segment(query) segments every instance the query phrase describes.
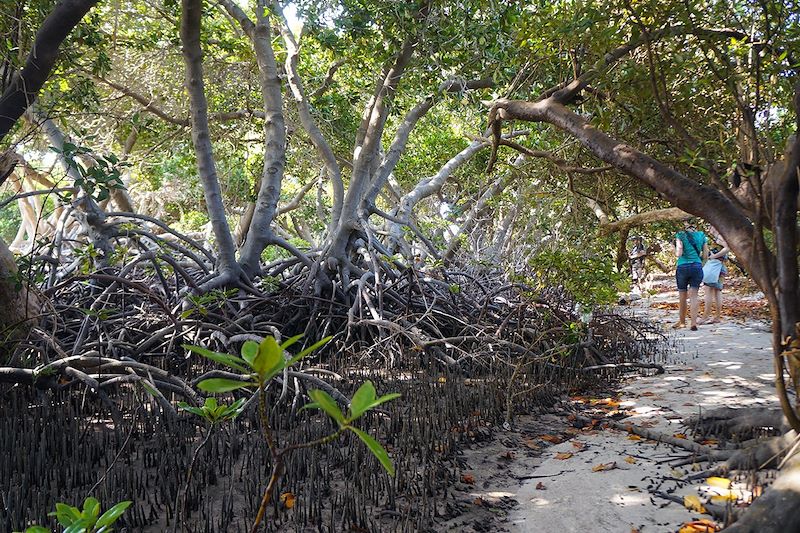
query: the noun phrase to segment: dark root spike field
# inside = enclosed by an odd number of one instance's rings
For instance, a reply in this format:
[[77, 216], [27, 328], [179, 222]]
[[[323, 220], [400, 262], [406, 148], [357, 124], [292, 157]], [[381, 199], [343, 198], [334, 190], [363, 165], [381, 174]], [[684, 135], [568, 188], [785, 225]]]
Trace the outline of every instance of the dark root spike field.
[[[103, 502], [135, 501], [119, 525], [140, 531], [166, 531], [174, 528], [176, 504], [193, 451], [209, 429], [173, 406], [177, 400], [198, 405], [205, 395], [195, 386], [203, 377], [220, 376], [221, 368], [185, 352], [182, 343], [235, 354], [245, 340], [306, 333], [306, 345], [329, 333], [334, 340], [296, 368], [275, 380], [267, 391], [270, 419], [282, 444], [315, 440], [331, 432], [331, 422], [301, 408], [310, 388], [325, 388], [336, 398], [348, 398], [363, 381], [371, 379], [380, 393], [397, 392], [403, 396], [360, 421], [361, 427], [387, 446], [398, 475], [389, 478], [358, 439], [344, 438], [326, 446], [297, 450], [287, 458], [286, 472], [268, 511], [268, 531], [423, 531], [449, 527], [461, 519], [474, 525], [508, 511], [513, 501], [471, 498], [467, 458], [511, 438], [530, 456], [540, 453], [532, 437], [563, 429], [564, 421], [540, 416], [573, 392], [611, 380], [622, 371], [658, 372], [672, 342], [653, 323], [609, 309], [596, 312], [586, 324], [574, 312], [574, 302], [559, 288], [536, 292], [507, 280], [501, 272], [471, 269], [422, 273], [409, 268], [385, 284], [359, 283], [344, 298], [326, 299], [306, 292], [286, 274], [282, 279], [267, 279], [248, 291], [214, 292], [185, 301], [185, 290], [205, 274], [183, 256], [124, 263], [95, 275], [75, 272], [57, 280], [43, 271], [43, 290], [53, 303], [39, 325], [0, 364], [0, 449], [12, 451], [0, 455], [0, 529], [17, 530], [44, 519], [55, 501], [75, 501], [91, 494]], [[215, 428], [200, 453], [186, 499], [189, 531], [247, 531], [259, 503], [271, 461], [258, 427], [254, 401], [235, 422]], [[508, 468], [508, 476], [525, 476], [522, 465]], [[493, 454], [500, 466], [510, 457]], [[33, 369], [33, 360], [47, 363]]]

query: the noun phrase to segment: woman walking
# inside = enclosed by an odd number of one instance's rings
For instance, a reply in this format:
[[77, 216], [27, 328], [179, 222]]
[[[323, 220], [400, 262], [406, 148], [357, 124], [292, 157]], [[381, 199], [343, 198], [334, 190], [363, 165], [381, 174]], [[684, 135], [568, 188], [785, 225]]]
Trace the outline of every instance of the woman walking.
[[[727, 272], [724, 262], [726, 260], [729, 249], [721, 235], [712, 227], [708, 232], [722, 248], [711, 250], [711, 254], [703, 268], [704, 275], [703, 280], [705, 295], [705, 301], [703, 317], [698, 322], [699, 324], [712, 323], [717, 323], [721, 321], [723, 279]], [[715, 306], [715, 318], [710, 320], [712, 304]]]
[[691, 330], [697, 330], [698, 299], [698, 291], [703, 279], [703, 270], [702, 265], [708, 255], [707, 239], [703, 232], [697, 230], [693, 219], [684, 223], [684, 230], [676, 233], [675, 245], [677, 261], [676, 276], [676, 283], [679, 294], [679, 321], [672, 326], [676, 329], [685, 327], [687, 314], [687, 298]]

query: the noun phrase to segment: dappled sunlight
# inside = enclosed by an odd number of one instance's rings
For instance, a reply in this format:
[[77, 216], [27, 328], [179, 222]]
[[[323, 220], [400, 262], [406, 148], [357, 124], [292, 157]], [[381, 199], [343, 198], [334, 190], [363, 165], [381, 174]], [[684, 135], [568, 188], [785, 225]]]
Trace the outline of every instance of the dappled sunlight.
[[641, 405], [631, 409], [634, 413], [631, 417], [647, 417], [663, 413], [663, 409], [658, 407], [652, 406]]
[[512, 492], [496, 491], [488, 491], [486, 492], [473, 492], [469, 494], [473, 497], [479, 497], [485, 500], [489, 500], [490, 501], [508, 497], [513, 498], [518, 494]]
[[548, 506], [554, 503], [544, 498], [536, 497], [533, 498], [528, 501], [535, 506], [539, 507]]
[[624, 494], [617, 493], [610, 498], [610, 502], [622, 506], [645, 505], [649, 504], [650, 498], [650, 494], [636, 491], [632, 491]]
[[[729, 370], [737, 370], [742, 369], [743, 363], [738, 361], [720, 361], [718, 362], [708, 363], [708, 366], [714, 367], [718, 367], [723, 368]], [[727, 350], [724, 352], [722, 353], [727, 353]]]

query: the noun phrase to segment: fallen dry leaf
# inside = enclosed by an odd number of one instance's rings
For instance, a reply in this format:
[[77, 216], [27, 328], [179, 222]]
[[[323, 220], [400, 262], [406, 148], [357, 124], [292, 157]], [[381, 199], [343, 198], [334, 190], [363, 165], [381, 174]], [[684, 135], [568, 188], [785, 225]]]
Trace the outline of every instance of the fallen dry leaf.
[[469, 474], [462, 474], [461, 477], [461, 482], [465, 483], [466, 484], [472, 485], [475, 483], [475, 479], [473, 475]]
[[611, 470], [616, 468], [616, 462], [611, 462], [609, 463], [602, 463], [594, 466], [592, 469], [593, 472], [598, 472]]
[[738, 495], [732, 491], [727, 491], [723, 493], [716, 495], [712, 495], [710, 498], [711, 503], [725, 505], [729, 502], [734, 502], [738, 500]]
[[715, 445], [719, 444], [719, 443], [718, 439], [710, 438], [701, 441], [701, 444], [706, 445]]
[[680, 439], [687, 439], [687, 437], [685, 434], [681, 433], [677, 433], [673, 434], [673, 437]]
[[294, 494], [290, 492], [285, 492], [280, 495], [279, 500], [282, 505], [287, 509], [291, 509], [294, 507], [296, 498]]
[[523, 440], [523, 444], [530, 449], [535, 450], [540, 450], [541, 446], [536, 443], [533, 439], [525, 438]]
[[638, 441], [642, 440], [642, 437], [638, 436], [640, 435], [630, 434], [627, 438], [629, 439], [627, 440]]
[[545, 485], [541, 482], [538, 482], [535, 488], [537, 489], [535, 490], [546, 490], [546, 489]]
[[625, 462], [629, 463], [630, 464], [635, 464], [637, 461], [634, 457], [628, 456], [625, 458]]
[[484, 502], [482, 498], [480, 497], [478, 497], [473, 500], [473, 504], [475, 505], [482, 506]]
[[672, 468], [670, 472], [672, 476], [678, 479], [682, 479], [686, 474], [687, 473], [683, 471], [676, 468]]
[[573, 441], [572, 444], [573, 447], [578, 450], [582, 450], [586, 447], [586, 443], [579, 441]]
[[678, 533], [714, 533], [720, 530], [719, 526], [711, 520], [704, 519], [685, 523], [680, 529]]
[[555, 444], [561, 443], [562, 441], [563, 440], [559, 437], [554, 435], [545, 435], [538, 437], [541, 439], [548, 442]]
[[619, 400], [615, 398], [609, 398], [597, 399], [590, 399], [589, 404], [593, 406], [597, 406], [615, 408], [619, 407]]
[[568, 452], [560, 452], [555, 455], [555, 459], [562, 460], [566, 460], [572, 457], [574, 453]]
[[699, 513], [706, 513], [706, 510], [702, 503], [700, 499], [697, 495], [685, 495], [684, 498], [684, 505], [686, 508]]
[[646, 392], [644, 392], [639, 395], [641, 397], [650, 397], [655, 396], [655, 393], [648, 391]]

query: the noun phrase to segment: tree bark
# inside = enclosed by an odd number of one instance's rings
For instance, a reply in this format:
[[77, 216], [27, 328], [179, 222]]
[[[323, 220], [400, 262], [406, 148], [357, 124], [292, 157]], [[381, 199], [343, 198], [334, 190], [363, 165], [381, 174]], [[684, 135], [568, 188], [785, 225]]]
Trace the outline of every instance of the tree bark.
[[267, 0], [258, 0], [256, 8], [256, 20], [255, 24], [232, 0], [221, 0], [221, 3], [232, 17], [237, 20], [253, 45], [259, 71], [259, 79], [265, 115], [264, 128], [264, 136], [265, 142], [263, 171], [250, 227], [240, 252], [240, 264], [244, 273], [251, 278], [260, 274], [260, 262], [261, 254], [267, 245], [277, 242], [271, 228], [277, 209], [285, 163], [286, 134], [282, 106], [281, 85], [275, 56], [271, 42], [272, 38], [267, 11]]
[[186, 87], [190, 97], [191, 104], [192, 138], [196, 156], [199, 176], [203, 187], [207, 210], [218, 249], [217, 262], [217, 272], [224, 277], [238, 278], [240, 270], [235, 257], [235, 248], [229, 226], [227, 222], [214, 160], [208, 126], [208, 108], [204, 88], [200, 35], [202, 8], [202, 0], [182, 0], [181, 36], [186, 74]]
[[39, 299], [35, 294], [29, 291], [20, 278], [16, 263], [13, 255], [1, 238], [0, 241], [0, 353], [10, 353], [11, 351], [8, 345], [22, 337], [33, 326], [39, 311]]
[[[484, 192], [472, 208], [466, 218], [450, 241], [447, 248], [442, 257], [447, 262], [451, 261], [455, 255], [461, 244], [460, 239], [462, 235], [467, 235], [471, 233], [477, 224], [477, 220], [488, 204], [490, 200], [500, 194], [510, 182], [513, 177], [513, 172], [508, 172], [494, 180], [494, 181]], [[521, 154], [516, 157], [512, 167], [518, 167], [522, 165], [525, 160], [525, 156]]]
[[388, 102], [396, 91], [400, 80], [412, 57], [415, 45], [415, 39], [410, 37], [405, 40], [392, 65], [384, 70], [385, 73], [365, 111], [356, 142], [351, 180], [342, 205], [340, 220], [330, 238], [330, 244], [326, 257], [329, 268], [338, 266], [345, 257], [348, 243], [354, 230], [358, 229], [359, 210], [363, 208], [362, 201], [367, 191], [373, 171], [373, 165], [380, 149], [380, 143], [388, 114]]
[[491, 113], [497, 126], [500, 120], [519, 120], [549, 123], [571, 135], [599, 158], [625, 173], [643, 182], [680, 209], [706, 220], [718, 229], [735, 254], [746, 264], [755, 281], [763, 287], [770, 283], [770, 273], [758, 262], [754, 242], [755, 231], [751, 222], [730, 200], [717, 190], [688, 178], [666, 165], [593, 127], [584, 119], [553, 98], [549, 98], [536, 102], [500, 99], [493, 103]]
[[611, 222], [601, 222], [599, 230], [602, 235], [607, 235], [621, 231], [628, 231], [632, 228], [656, 222], [685, 220], [693, 216], [679, 208], [665, 208], [636, 214], [626, 218]]
[[298, 44], [290, 29], [279, 2], [273, 2], [273, 9], [281, 20], [281, 33], [287, 49], [287, 56], [285, 62], [285, 69], [288, 75], [287, 80], [296, 104], [301, 124], [307, 133], [318, 154], [324, 165], [333, 190], [333, 209], [328, 227], [328, 233], [332, 232], [338, 223], [341, 213], [342, 204], [344, 196], [344, 186], [339, 165], [332, 149], [322, 133], [312, 115], [310, 105], [304, 91], [303, 84], [298, 72], [299, 48]]
[[62, 0], [45, 19], [38, 31], [31, 51], [22, 70], [16, 73], [0, 99], [0, 142], [6, 136], [17, 121], [33, 102], [52, 71], [58, 56], [60, 46], [72, 30], [99, 0]]
[[[436, 174], [421, 181], [408, 193], [402, 197], [395, 213], [396, 218], [406, 223], [409, 221], [413, 210], [419, 202], [439, 191], [449, 177], [459, 168], [469, 161], [472, 157], [483, 149], [489, 146], [489, 142], [476, 141], [471, 142], [468, 146], [444, 164]], [[390, 252], [396, 251], [402, 238], [403, 230], [403, 225], [397, 222], [390, 222], [388, 226], [388, 236], [387, 247]]]

